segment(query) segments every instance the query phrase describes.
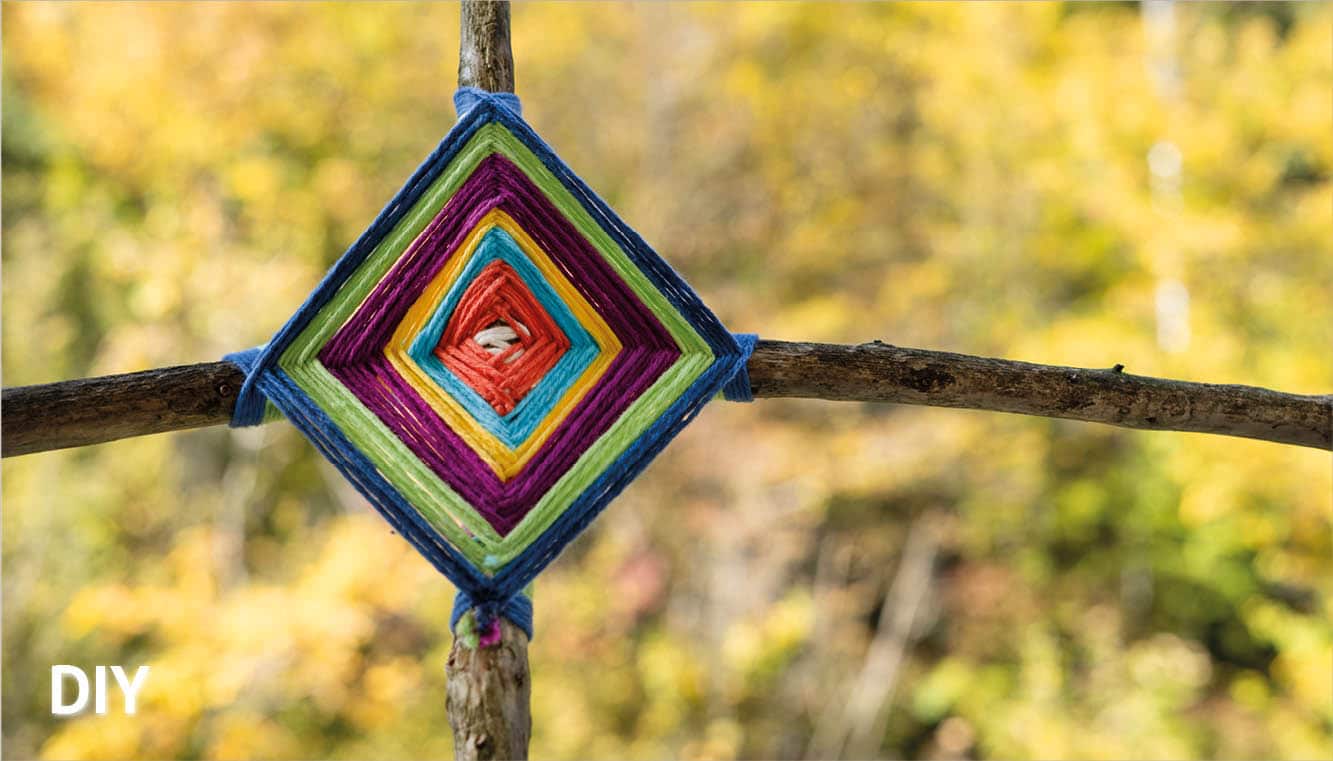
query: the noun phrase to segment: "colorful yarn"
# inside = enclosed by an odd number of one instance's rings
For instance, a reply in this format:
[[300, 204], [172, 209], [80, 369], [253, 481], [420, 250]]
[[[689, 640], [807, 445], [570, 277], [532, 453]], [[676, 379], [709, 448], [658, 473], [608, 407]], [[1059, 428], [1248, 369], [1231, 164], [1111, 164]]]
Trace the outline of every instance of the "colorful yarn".
[[[437, 388], [444, 388], [466, 411], [452, 427], [468, 426], [467, 421], [479, 423], [491, 435], [488, 449], [503, 461], [504, 453], [522, 445], [557, 403], [569, 407], [568, 393], [579, 396], [612, 358], [597, 364], [593, 376], [584, 377], [604, 349], [619, 351], [619, 344], [596, 314], [541, 253], [502, 212], [487, 215], [474, 232], [489, 229], [485, 237], [495, 245], [481, 247], [468, 257], [456, 256], [425, 288], [396, 331], [386, 352], [391, 362], [414, 362], [420, 370], [409, 374], [417, 380], [422, 372], [430, 377], [425, 384], [413, 383], [424, 397]], [[435, 353], [445, 339], [445, 329], [472, 276], [496, 258], [510, 265], [565, 334], [569, 349], [508, 414], [501, 416], [487, 402]], [[510, 470], [506, 467], [496, 469], [502, 474]], [[521, 246], [514, 237], [526, 239]], [[579, 317], [590, 324], [586, 329]]]
[[[501, 415], [508, 415], [538, 382], [547, 376], [570, 347], [570, 341], [555, 325], [551, 317], [543, 310], [512, 268], [503, 262], [493, 261], [482, 270], [462, 297], [443, 336], [439, 338], [432, 353]], [[566, 385], [573, 379], [565, 376]]]
[[266, 399], [285, 414], [409, 542], [460, 588], [454, 620], [472, 608], [486, 639], [501, 614], [531, 633], [531, 604], [519, 593], [713, 397], [749, 399], [744, 367], [754, 340], [739, 344], [677, 274], [560, 160], [520, 118], [518, 99], [465, 88], [455, 95], [460, 121], [267, 346], [228, 357], [247, 372], [232, 425], [259, 423]]
[[515, 594], [501, 605], [491, 605], [484, 608], [474, 608], [475, 604], [466, 591], [460, 589], [455, 596], [450, 619], [450, 627], [461, 636], [466, 635], [459, 625], [469, 611], [475, 611], [475, 622], [478, 628], [482, 629], [478, 644], [482, 646], [489, 646], [498, 643], [499, 637], [498, 617], [502, 615], [526, 633], [530, 640], [533, 635], [533, 607], [529, 596], [523, 593]]
[[[743, 368], [725, 383], [721, 390], [723, 396], [726, 400], [736, 402], [753, 402], [754, 397], [748, 373]], [[757, 345], [759, 339], [757, 334], [733, 334], [743, 354], [748, 358], [753, 352]]]
[[[464, 256], [454, 258], [426, 288], [397, 330], [384, 353], [403, 377], [504, 481], [521, 469], [584, 394], [604, 373], [606, 368], [621, 350], [621, 345], [604, 321], [555, 266], [504, 212], [496, 211], [486, 216], [464, 247]], [[536, 389], [522, 400], [512, 416], [517, 416], [509, 427], [498, 436], [492, 433], [498, 419], [485, 404], [477, 404], [465, 412], [451, 395], [442, 391], [452, 376], [433, 355], [419, 352], [431, 342], [429, 338], [410, 357], [408, 346], [421, 331], [433, 305], [441, 301], [458, 274], [480, 232], [491, 224], [511, 234], [529, 260], [535, 264], [572, 312], [585, 324], [595, 343], [594, 357], [590, 365], [548, 412], [541, 408]], [[574, 344], [572, 352], [586, 352], [581, 330], [571, 331]]]
[[[498, 479], [483, 471], [470, 443], [463, 441], [438, 418], [423, 410], [417, 397], [402, 399], [401, 382], [385, 371], [375, 354], [376, 342], [360, 355], [350, 352], [354, 365], [350, 371], [338, 365], [345, 361], [328, 355], [341, 349], [340, 339], [375, 332], [378, 323], [397, 323], [406, 300], [430, 273], [413, 268], [391, 273], [386, 277], [415, 285], [403, 290], [401, 303], [387, 305], [374, 292], [321, 356], [325, 365], [342, 378], [349, 389], [408, 440], [422, 442], [416, 453], [468, 500], [496, 520], [512, 525], [588, 447], [629, 403], [678, 358], [680, 351], [654, 314], [645, 308], [589, 247], [563, 246], [554, 238], [558, 245], [550, 247], [557, 263], [578, 275], [571, 281], [582, 285], [589, 300], [597, 303], [624, 347], [591, 393], [553, 433], [530, 463], [506, 482], [509, 471]], [[472, 176], [505, 190], [519, 176], [505, 171], [507, 162], [494, 156]], [[508, 209], [519, 224], [539, 236], [548, 234], [546, 220], [518, 206]], [[500, 173], [489, 175], [487, 168], [495, 168]], [[496, 529], [503, 533], [508, 529], [497, 524]]]

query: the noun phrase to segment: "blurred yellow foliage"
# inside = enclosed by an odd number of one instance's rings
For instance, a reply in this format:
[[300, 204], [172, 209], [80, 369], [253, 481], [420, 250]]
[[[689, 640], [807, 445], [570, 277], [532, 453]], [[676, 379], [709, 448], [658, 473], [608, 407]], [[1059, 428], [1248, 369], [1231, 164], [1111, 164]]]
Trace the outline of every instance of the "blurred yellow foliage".
[[[1180, 4], [1167, 47], [1151, 11], [1127, 4], [523, 4], [514, 7], [515, 69], [528, 120], [739, 329], [777, 338], [891, 343], [1326, 394], [1332, 377], [1333, 7]], [[987, 413], [770, 400], [750, 407], [719, 405], [700, 417], [538, 584], [533, 666], [534, 758], [798, 757], [825, 720], [837, 721], [862, 668], [911, 522], [928, 515], [945, 527], [930, 590], [891, 696], [879, 754], [906, 757], [1325, 757], [1333, 754], [1333, 478], [1326, 453], [1214, 436], [1139, 433]], [[266, 340], [452, 123], [457, 6], [409, 4], [8, 4], [4, 5], [3, 365], [6, 386], [204, 360]], [[443, 695], [451, 589], [286, 425], [254, 431], [203, 430], [4, 461], [4, 755], [11, 758], [425, 758], [451, 755]], [[151, 664], [137, 716], [50, 717], [49, 665]]]

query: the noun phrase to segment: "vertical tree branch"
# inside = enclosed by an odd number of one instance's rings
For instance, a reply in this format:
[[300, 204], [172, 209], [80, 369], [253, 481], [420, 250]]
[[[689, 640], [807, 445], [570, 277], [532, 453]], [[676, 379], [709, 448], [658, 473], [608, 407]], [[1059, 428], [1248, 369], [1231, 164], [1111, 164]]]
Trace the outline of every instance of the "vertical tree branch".
[[461, 25], [458, 82], [460, 86], [470, 86], [494, 92], [514, 92], [514, 76], [510, 29], [510, 9], [508, 0], [463, 0], [461, 7]]
[[454, 733], [456, 761], [479, 761], [483, 759], [526, 759], [531, 732], [529, 672], [526, 635], [506, 620], [501, 620], [501, 642], [491, 647], [469, 647], [460, 636], [455, 638], [446, 669], [449, 720]]
[[[472, 647], [459, 636], [454, 639], [447, 667], [447, 712], [454, 735], [455, 757], [459, 761], [481, 761], [485, 759], [527, 759], [531, 732], [530, 681], [526, 635], [507, 621], [501, 620], [501, 640], [497, 645]], [[514, 78], [510, 31], [510, 9], [508, 0], [463, 0], [460, 11], [461, 23], [458, 84], [498, 92], [514, 92]]]

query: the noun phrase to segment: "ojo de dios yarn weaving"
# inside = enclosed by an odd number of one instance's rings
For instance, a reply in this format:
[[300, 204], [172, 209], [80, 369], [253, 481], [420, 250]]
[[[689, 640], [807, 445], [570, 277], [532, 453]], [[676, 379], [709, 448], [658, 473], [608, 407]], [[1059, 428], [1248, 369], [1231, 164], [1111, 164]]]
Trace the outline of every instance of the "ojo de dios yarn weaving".
[[455, 97], [460, 120], [267, 345], [228, 357], [248, 373], [234, 412], [233, 426], [261, 423], [268, 402], [294, 423], [395, 528], [460, 589], [454, 620], [471, 608], [484, 628], [502, 614], [531, 634], [531, 605], [521, 592], [715, 395], [749, 400], [744, 366], [755, 338], [731, 335], [678, 274], [569, 169], [521, 118], [518, 98], [464, 87]]

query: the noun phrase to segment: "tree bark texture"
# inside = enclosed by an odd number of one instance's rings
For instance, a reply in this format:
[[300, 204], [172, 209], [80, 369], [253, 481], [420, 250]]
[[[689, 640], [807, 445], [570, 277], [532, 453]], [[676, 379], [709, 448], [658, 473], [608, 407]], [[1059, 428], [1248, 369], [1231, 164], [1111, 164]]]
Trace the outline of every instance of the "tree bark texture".
[[[1250, 386], [1189, 382], [1134, 375], [1117, 369], [1080, 369], [879, 344], [841, 345], [762, 340], [747, 365], [756, 398], [792, 397], [842, 401], [885, 402], [1006, 412], [1109, 424], [1126, 428], [1218, 434], [1333, 450], [1333, 395], [1299, 395]], [[4, 422], [0, 445], [5, 457], [105, 442], [135, 436], [227, 423], [243, 376], [229, 363], [215, 362], [127, 374], [4, 389], [0, 402]]]
[[839, 345], [761, 341], [748, 366], [756, 397], [799, 397], [843, 401], [888, 402], [1006, 412], [1108, 424], [1135, 429], [1221, 434], [1333, 450], [1333, 395], [1297, 395], [1252, 386], [1178, 381], [1130, 374], [1119, 364], [1107, 369], [1084, 369], [893, 346], [876, 341], [858, 345]]
[[514, 73], [510, 32], [510, 9], [508, 0], [464, 0], [461, 6], [461, 25], [458, 85], [475, 87], [492, 92], [514, 92]]
[[506, 620], [501, 619], [501, 640], [496, 646], [472, 648], [465, 644], [462, 637], [455, 637], [447, 666], [447, 712], [454, 735], [456, 761], [481, 761], [487, 759], [526, 759], [531, 731], [530, 702], [530, 682], [526, 634]]

